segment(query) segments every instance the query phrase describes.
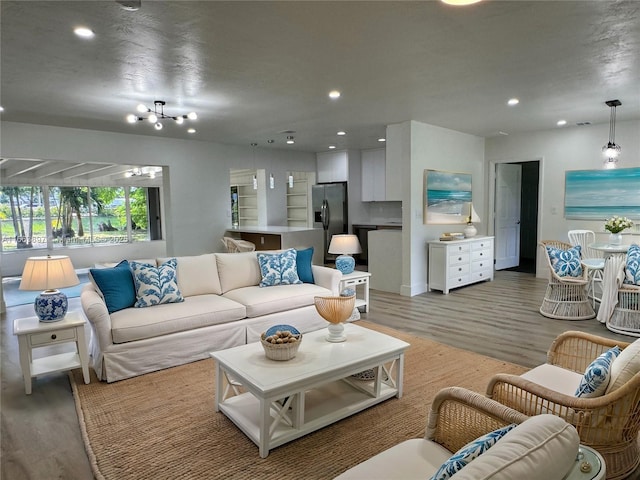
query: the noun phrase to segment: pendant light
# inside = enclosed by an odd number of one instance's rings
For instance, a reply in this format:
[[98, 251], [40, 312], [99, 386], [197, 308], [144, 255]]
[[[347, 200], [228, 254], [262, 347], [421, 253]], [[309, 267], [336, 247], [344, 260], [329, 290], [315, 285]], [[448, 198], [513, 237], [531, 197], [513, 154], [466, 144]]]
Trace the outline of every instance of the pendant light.
[[615, 168], [619, 156], [621, 151], [621, 147], [615, 143], [615, 128], [616, 108], [622, 104], [618, 99], [604, 102], [611, 108], [610, 118], [610, 127], [608, 143], [601, 149], [606, 158], [604, 162], [606, 168]]

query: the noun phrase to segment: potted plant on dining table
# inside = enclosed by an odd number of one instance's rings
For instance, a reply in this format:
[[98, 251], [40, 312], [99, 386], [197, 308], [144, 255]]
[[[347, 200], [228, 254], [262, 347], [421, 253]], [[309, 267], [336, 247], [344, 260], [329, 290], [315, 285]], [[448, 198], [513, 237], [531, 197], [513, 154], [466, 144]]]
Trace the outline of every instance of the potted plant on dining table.
[[605, 230], [610, 231], [609, 242], [607, 243], [614, 245], [620, 245], [622, 242], [622, 237], [621, 232], [624, 230], [633, 226], [633, 222], [625, 217], [614, 216], [605, 221]]

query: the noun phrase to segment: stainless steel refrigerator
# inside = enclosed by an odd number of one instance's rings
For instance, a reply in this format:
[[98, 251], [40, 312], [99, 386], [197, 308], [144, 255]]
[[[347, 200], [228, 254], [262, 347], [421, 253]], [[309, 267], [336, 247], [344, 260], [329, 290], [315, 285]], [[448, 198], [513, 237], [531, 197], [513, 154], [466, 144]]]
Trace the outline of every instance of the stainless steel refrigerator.
[[331, 240], [332, 235], [348, 233], [348, 209], [347, 186], [347, 182], [337, 182], [333, 183], [323, 183], [312, 186], [312, 197], [314, 216], [314, 228], [322, 228], [324, 231], [324, 262], [327, 263], [335, 258], [334, 254], [329, 256], [327, 251]]

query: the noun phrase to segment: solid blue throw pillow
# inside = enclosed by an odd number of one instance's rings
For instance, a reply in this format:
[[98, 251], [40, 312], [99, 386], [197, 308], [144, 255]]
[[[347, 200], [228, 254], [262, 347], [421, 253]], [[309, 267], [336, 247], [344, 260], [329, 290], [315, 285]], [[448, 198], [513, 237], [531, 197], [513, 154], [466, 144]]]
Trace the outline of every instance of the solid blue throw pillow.
[[96, 269], [90, 269], [90, 274], [94, 282], [101, 292], [107, 307], [109, 314], [133, 306], [136, 300], [133, 278], [128, 261], [123, 259], [119, 264], [112, 268]]
[[314, 279], [312, 271], [312, 259], [314, 251], [314, 247], [310, 247], [303, 250], [297, 250], [296, 254], [297, 270], [298, 276], [300, 280], [304, 283], [314, 283]]

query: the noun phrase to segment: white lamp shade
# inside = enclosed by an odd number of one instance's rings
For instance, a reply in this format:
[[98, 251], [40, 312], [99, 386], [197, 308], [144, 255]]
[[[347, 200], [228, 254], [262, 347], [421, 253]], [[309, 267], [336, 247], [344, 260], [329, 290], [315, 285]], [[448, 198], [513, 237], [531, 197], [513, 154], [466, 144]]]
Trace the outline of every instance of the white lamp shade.
[[25, 264], [19, 288], [21, 290], [35, 290], [39, 291], [70, 287], [80, 283], [69, 256], [58, 256], [50, 256], [32, 257], [28, 258]]
[[362, 249], [359, 241], [357, 235], [345, 234], [340, 234], [338, 235], [333, 235], [328, 249], [328, 253], [333, 254], [354, 254], [361, 253]]

